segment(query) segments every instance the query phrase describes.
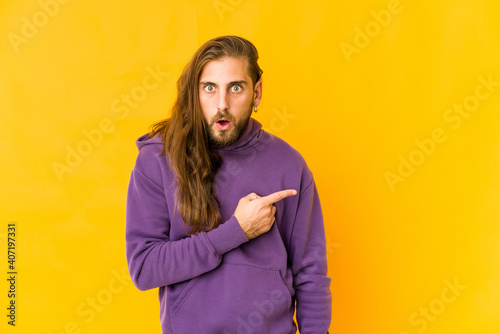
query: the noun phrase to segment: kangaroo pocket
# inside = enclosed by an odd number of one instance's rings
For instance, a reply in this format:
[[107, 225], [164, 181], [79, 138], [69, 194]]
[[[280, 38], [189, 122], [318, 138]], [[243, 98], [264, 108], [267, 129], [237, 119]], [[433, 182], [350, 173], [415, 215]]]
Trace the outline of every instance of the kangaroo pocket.
[[282, 279], [278, 270], [265, 269], [247, 265], [223, 264], [216, 269], [191, 280], [172, 306], [172, 327], [175, 333], [183, 334], [204, 333], [236, 334], [265, 333], [289, 333], [293, 325], [293, 312], [290, 314], [291, 302], [291, 296]]

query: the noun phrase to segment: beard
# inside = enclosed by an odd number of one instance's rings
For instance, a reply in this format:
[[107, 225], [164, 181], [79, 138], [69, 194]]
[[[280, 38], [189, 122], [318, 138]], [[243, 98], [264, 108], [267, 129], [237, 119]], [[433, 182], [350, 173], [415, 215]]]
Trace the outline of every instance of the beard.
[[[219, 148], [223, 148], [231, 145], [237, 141], [246, 128], [252, 113], [252, 104], [249, 108], [239, 121], [235, 120], [232, 115], [226, 112], [221, 113], [220, 111], [215, 115], [209, 123], [203, 118], [207, 129], [208, 135], [209, 145], [218, 147]], [[227, 118], [231, 123], [231, 127], [227, 130], [219, 130], [215, 124], [217, 119], [223, 118], [222, 117]]]

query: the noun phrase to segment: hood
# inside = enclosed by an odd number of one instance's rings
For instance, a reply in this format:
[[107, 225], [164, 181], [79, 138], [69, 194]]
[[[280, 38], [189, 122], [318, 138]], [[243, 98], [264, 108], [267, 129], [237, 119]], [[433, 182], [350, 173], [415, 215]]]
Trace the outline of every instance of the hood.
[[[229, 146], [222, 148], [216, 148], [217, 151], [243, 151], [251, 148], [259, 143], [264, 133], [262, 130], [262, 124], [258, 121], [251, 117], [250, 118], [246, 128], [236, 142]], [[139, 150], [143, 147], [147, 145], [151, 145], [155, 144], [159, 145], [163, 145], [163, 141], [162, 141], [160, 136], [156, 136], [152, 138], [147, 139], [148, 133], [146, 133], [139, 137], [136, 141], [136, 145]]]
[[141, 148], [145, 146], [154, 144], [163, 145], [163, 141], [162, 141], [160, 136], [158, 135], [152, 138], [147, 139], [147, 137], [149, 133], [146, 133], [139, 137], [136, 141], [136, 145], [140, 151], [141, 149]]

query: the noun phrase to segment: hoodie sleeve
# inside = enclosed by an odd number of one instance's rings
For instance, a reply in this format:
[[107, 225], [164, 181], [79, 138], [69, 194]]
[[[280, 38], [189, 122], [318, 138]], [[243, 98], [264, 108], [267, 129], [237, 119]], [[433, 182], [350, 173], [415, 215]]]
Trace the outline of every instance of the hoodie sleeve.
[[180, 240], [171, 241], [169, 237], [170, 219], [163, 187], [147, 175], [136, 165], [132, 171], [127, 195], [125, 239], [126, 243], [126, 255], [130, 275], [135, 286], [142, 291], [176, 283], [193, 278], [216, 268], [221, 262], [223, 254], [240, 245], [248, 240], [233, 214], [228, 220], [217, 228], [207, 232], [198, 233]]
[[331, 312], [332, 296], [329, 288], [331, 279], [327, 275], [326, 242], [322, 212], [319, 198], [314, 179], [301, 191], [298, 201], [297, 210], [290, 242], [290, 256], [296, 293], [296, 315], [300, 334], [323, 334], [328, 333], [331, 321]]

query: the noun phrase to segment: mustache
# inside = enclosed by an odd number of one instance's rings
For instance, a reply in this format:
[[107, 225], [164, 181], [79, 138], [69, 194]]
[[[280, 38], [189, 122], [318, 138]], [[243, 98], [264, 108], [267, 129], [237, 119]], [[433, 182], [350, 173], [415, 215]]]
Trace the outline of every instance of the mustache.
[[225, 118], [234, 123], [234, 119], [233, 118], [230, 114], [226, 112], [222, 113], [219, 110], [216, 115], [213, 118], [211, 123], [213, 124], [214, 123], [219, 119], [221, 118]]

